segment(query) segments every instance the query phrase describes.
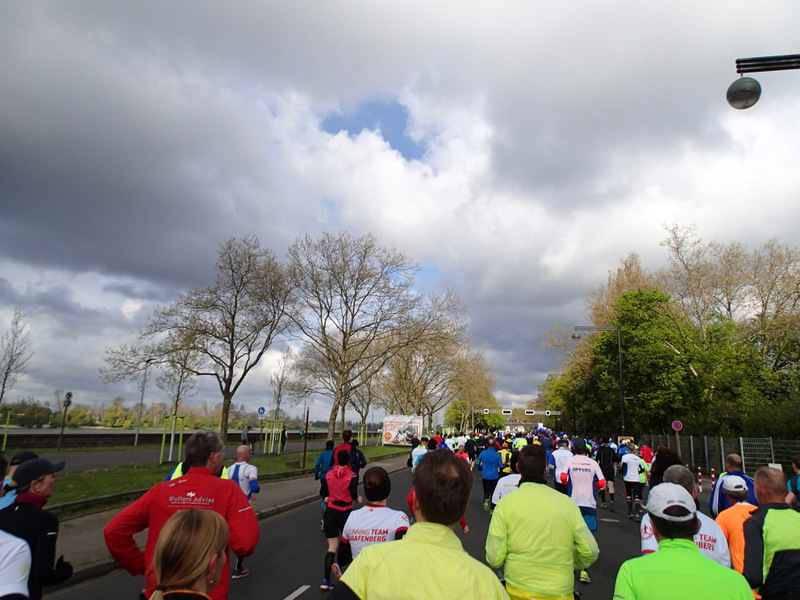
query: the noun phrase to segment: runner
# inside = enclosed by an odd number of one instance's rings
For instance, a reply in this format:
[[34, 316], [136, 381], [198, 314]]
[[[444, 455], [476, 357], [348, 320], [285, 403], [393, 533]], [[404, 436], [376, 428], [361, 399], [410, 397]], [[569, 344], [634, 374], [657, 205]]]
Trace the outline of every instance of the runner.
[[629, 510], [628, 517], [637, 522], [641, 522], [643, 510], [642, 505], [643, 491], [646, 480], [646, 474], [649, 470], [649, 466], [644, 461], [637, 453], [636, 447], [632, 445], [622, 457], [621, 463], [622, 469], [623, 479], [625, 487], [625, 495]]
[[[604, 489], [606, 483], [601, 470], [597, 463], [586, 454], [590, 451], [585, 439], [579, 438], [574, 443], [575, 456], [567, 464], [565, 470], [561, 477], [561, 482], [567, 486], [569, 495], [579, 508], [589, 531], [596, 532], [597, 528], [595, 489]], [[582, 583], [591, 583], [587, 568], [580, 571], [579, 578]]]
[[[321, 590], [325, 591], [333, 588], [331, 581], [331, 570], [336, 560], [336, 555], [339, 548], [339, 536], [343, 529], [352, 510], [353, 501], [361, 502], [361, 498], [357, 493], [357, 483], [355, 475], [349, 465], [350, 456], [347, 450], [341, 449], [336, 456], [336, 465], [325, 477], [326, 507], [323, 519], [328, 546], [324, 562], [324, 578], [320, 586]], [[340, 562], [346, 563], [350, 561], [349, 557], [343, 554], [340, 558]]]
[[608, 508], [612, 512], [614, 511], [615, 497], [614, 480], [616, 471], [615, 467], [616, 463], [616, 452], [608, 446], [609, 438], [602, 438], [595, 457], [602, 472], [606, 483], [604, 487], [599, 490], [601, 501], [601, 508]]
[[502, 458], [496, 448], [493, 435], [488, 437], [488, 446], [477, 458], [476, 463], [482, 472], [483, 496], [483, 504], [484, 510], [492, 514], [494, 509], [494, 504], [491, 504], [491, 498], [497, 484], [503, 465]]
[[[404, 536], [410, 525], [408, 516], [403, 512], [389, 508], [387, 504], [391, 489], [389, 474], [382, 467], [372, 467], [365, 472], [363, 479], [364, 495], [367, 502], [365, 506], [352, 512], [348, 518], [341, 536], [341, 544], [345, 557], [348, 553], [346, 547], [350, 547], [353, 560], [357, 557], [362, 549], [373, 544], [400, 539]], [[338, 580], [348, 564], [333, 564], [332, 572], [334, 580]]]
[[[251, 504], [260, 490], [258, 482], [258, 472], [257, 467], [249, 463], [251, 453], [250, 448], [246, 445], [242, 445], [237, 448], [236, 459], [236, 463], [228, 467], [227, 471], [229, 479], [237, 483], [247, 499]], [[249, 570], [243, 567], [244, 556], [237, 556], [237, 560], [231, 578], [237, 579], [245, 577], [250, 574]]]
[[568, 493], [567, 488], [561, 481], [561, 476], [566, 466], [567, 462], [571, 459], [573, 455], [569, 448], [569, 440], [564, 437], [559, 439], [557, 443], [557, 449], [553, 451], [549, 458], [549, 463], [552, 468], [554, 487], [556, 490], [566, 495]]

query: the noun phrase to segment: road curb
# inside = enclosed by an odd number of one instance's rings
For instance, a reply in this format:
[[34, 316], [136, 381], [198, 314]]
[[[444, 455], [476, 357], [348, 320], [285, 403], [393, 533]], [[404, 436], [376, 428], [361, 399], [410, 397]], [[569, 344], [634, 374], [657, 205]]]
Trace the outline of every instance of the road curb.
[[[55, 590], [67, 588], [85, 581], [108, 574], [116, 570], [124, 570], [121, 566], [113, 560], [109, 558], [92, 564], [84, 566], [75, 570], [72, 577], [61, 584], [46, 588], [49, 590]], [[261, 510], [255, 512], [257, 518], [259, 522], [263, 520], [313, 502], [318, 502], [320, 499], [319, 494], [313, 494], [270, 508]], [[386, 470], [389, 474], [401, 471], [409, 467], [404, 466]]]

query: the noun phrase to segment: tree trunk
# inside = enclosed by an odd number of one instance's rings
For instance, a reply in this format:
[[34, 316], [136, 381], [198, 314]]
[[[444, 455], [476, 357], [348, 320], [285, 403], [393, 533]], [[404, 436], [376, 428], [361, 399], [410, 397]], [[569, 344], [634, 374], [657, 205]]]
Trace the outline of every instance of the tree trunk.
[[228, 427], [228, 422], [229, 412], [232, 401], [232, 396], [226, 393], [223, 399], [221, 416], [220, 423], [220, 434], [222, 435], [224, 443], [227, 439]]

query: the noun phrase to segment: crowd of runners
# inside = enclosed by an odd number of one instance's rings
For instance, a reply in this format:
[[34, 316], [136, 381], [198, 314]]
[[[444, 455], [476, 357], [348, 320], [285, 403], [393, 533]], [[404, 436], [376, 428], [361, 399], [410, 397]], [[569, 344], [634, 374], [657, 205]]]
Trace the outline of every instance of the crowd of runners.
[[[800, 598], [800, 515], [793, 505], [799, 507], [800, 457], [795, 458], [796, 477], [787, 481], [781, 470], [761, 466], [752, 478], [743, 472], [741, 457], [732, 453], [726, 459], [726, 470], [715, 483], [707, 513], [700, 512], [694, 476], [674, 450], [661, 446], [655, 449], [627, 438], [600, 437], [591, 439], [539, 430], [534, 432], [442, 433], [412, 438], [408, 462], [414, 476], [408, 498], [409, 516], [385, 506], [392, 485], [384, 469], [369, 468], [364, 475], [365, 506], [357, 509], [357, 480], [348, 451], [349, 431], [334, 455], [330, 445], [318, 462], [323, 500], [323, 528], [328, 539], [321, 590], [332, 590], [330, 599], [417, 597], [398, 589], [408, 565], [387, 563], [387, 559], [404, 557], [403, 549], [413, 552], [416, 578], [429, 571], [422, 565], [435, 566], [422, 589], [435, 596], [438, 588], [451, 594], [467, 581], [485, 590], [482, 596], [518, 599], [567, 600], [580, 595], [580, 586], [591, 584], [589, 569], [600, 554], [594, 535], [598, 527], [597, 509], [623, 514], [640, 528], [641, 556], [624, 562], [617, 573], [614, 599], [699, 598]], [[501, 588], [486, 583], [485, 564], [446, 554], [445, 549], [462, 548], [454, 530], [469, 531], [465, 515], [474, 470], [480, 470], [484, 508], [490, 519], [484, 556]], [[439, 505], [450, 502], [459, 509], [442, 516]], [[454, 489], [461, 489], [460, 505], [452, 497]], [[405, 538], [404, 545], [384, 544]]]
[[[337, 447], [329, 440], [314, 469], [320, 483], [322, 530], [327, 540], [320, 589], [329, 593], [329, 600], [472, 597], [523, 600], [570, 600], [591, 583], [590, 569], [600, 554], [594, 535], [598, 528], [598, 509], [625, 515], [640, 529], [641, 556], [623, 562], [616, 576], [614, 599], [712, 598], [800, 599], [800, 455], [793, 460], [795, 475], [788, 480], [780, 469], [764, 466], [748, 477], [738, 454], [726, 456], [726, 471], [715, 481], [706, 513], [700, 512], [694, 476], [672, 449], [635, 444], [632, 439], [570, 437], [545, 431], [430, 435], [413, 439], [407, 462], [413, 473], [407, 499], [409, 514], [387, 506], [393, 483], [385, 469], [368, 464], [348, 429]], [[188, 439], [183, 466], [113, 518], [103, 531], [111, 555], [133, 575], [146, 575], [141, 597], [149, 600], [227, 599], [230, 580], [248, 576], [243, 560], [253, 553], [260, 536], [251, 501], [261, 491], [247, 444], [238, 447], [236, 463], [224, 469], [225, 445], [216, 432], [197, 432]], [[29, 451], [12, 456], [10, 474], [4, 482], [0, 519], [0, 600], [40, 599], [42, 586], [71, 576], [70, 564], [54, 555], [57, 522], [42, 510], [65, 463], [53, 464]], [[470, 532], [465, 516], [476, 470], [480, 472], [484, 509], [489, 520], [483, 563], [465, 552], [455, 531]], [[146, 546], [142, 550], [132, 536], [147, 528]], [[7, 461], [0, 454], [0, 474], [5, 474]], [[237, 558], [235, 564], [227, 564], [230, 552]]]

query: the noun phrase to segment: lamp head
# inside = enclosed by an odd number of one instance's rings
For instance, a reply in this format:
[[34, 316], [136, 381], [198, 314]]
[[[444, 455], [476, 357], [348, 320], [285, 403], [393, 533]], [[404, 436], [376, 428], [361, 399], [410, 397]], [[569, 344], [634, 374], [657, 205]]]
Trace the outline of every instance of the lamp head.
[[750, 77], [741, 77], [732, 83], [727, 90], [727, 101], [734, 109], [743, 110], [751, 107], [759, 100], [761, 92], [761, 87], [758, 81]]

